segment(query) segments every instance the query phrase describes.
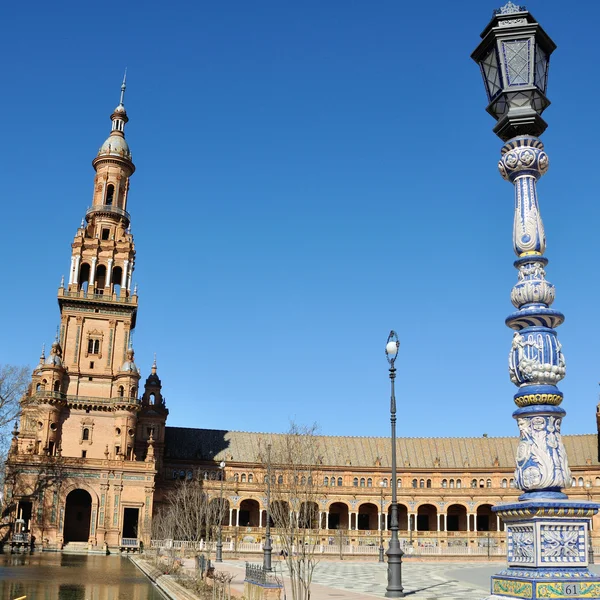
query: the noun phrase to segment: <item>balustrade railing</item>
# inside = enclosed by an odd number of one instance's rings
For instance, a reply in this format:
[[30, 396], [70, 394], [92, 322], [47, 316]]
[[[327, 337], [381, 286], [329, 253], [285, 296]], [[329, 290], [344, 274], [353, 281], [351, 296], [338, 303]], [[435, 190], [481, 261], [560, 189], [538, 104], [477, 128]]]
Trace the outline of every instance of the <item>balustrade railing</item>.
[[139, 547], [139, 540], [136, 538], [121, 538], [121, 547], [131, 548], [135, 548]]
[[75, 403], [106, 404], [117, 403], [136, 404], [138, 403], [138, 399], [134, 397], [120, 397], [120, 396], [108, 398], [74, 395], [70, 395], [59, 392], [47, 390], [39, 390], [35, 392], [34, 397], [40, 399], [55, 399], [65, 401], [69, 403]]
[[61, 296], [65, 297], [108, 302], [133, 303], [135, 299], [135, 296], [122, 296], [115, 294], [105, 294], [93, 293], [83, 290], [75, 290], [71, 291], [63, 288]]
[[92, 214], [99, 213], [112, 213], [120, 216], [126, 218], [129, 222], [130, 218], [130, 214], [125, 210], [117, 206], [113, 205], [98, 205], [90, 207], [86, 210], [86, 217]]
[[[449, 544], [445, 538], [427, 538], [419, 539], [401, 538], [400, 543], [405, 554], [415, 556], [482, 556], [497, 557], [506, 555], [506, 544], [489, 543], [489, 547], [483, 540], [478, 540], [478, 544], [470, 543], [469, 539], [455, 539]], [[315, 547], [315, 554], [337, 555], [376, 556], [379, 551], [379, 542], [368, 544], [352, 543], [346, 538], [340, 545], [339, 539], [328, 543], [318, 543]], [[170, 540], [151, 540], [151, 548], [158, 550], [171, 549], [181, 551], [195, 551], [214, 550], [215, 542]], [[257, 554], [263, 552], [263, 542], [236, 542], [232, 540], [223, 544], [223, 551], [231, 553], [238, 553]], [[274, 556], [280, 553], [282, 546], [274, 536], [273, 550]], [[384, 538], [384, 546], [387, 550], [388, 540]], [[600, 547], [596, 549], [600, 555]]]

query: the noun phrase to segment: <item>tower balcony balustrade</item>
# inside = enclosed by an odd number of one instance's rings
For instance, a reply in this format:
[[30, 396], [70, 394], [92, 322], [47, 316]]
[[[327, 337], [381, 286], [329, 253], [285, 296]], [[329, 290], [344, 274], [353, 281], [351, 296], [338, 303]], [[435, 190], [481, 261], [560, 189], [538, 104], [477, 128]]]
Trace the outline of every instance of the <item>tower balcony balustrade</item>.
[[129, 405], [136, 406], [140, 404], [139, 398], [134, 397], [123, 397], [119, 396], [108, 398], [65, 394], [61, 392], [46, 390], [38, 390], [32, 395], [35, 400], [53, 403], [57, 402], [72, 406], [80, 406], [110, 407], [114, 405]]
[[80, 290], [68, 290], [64, 287], [60, 287], [58, 293], [59, 298], [63, 298], [78, 299], [87, 301], [102, 302], [110, 303], [115, 302], [127, 304], [137, 304], [137, 295], [125, 296], [118, 295], [115, 293], [102, 294], [96, 293], [92, 293], [82, 289]]
[[129, 224], [130, 222], [130, 214], [125, 210], [117, 206], [113, 205], [97, 205], [89, 207], [86, 211], [86, 218], [89, 222], [91, 215], [103, 215], [112, 217], [116, 216], [124, 220]]

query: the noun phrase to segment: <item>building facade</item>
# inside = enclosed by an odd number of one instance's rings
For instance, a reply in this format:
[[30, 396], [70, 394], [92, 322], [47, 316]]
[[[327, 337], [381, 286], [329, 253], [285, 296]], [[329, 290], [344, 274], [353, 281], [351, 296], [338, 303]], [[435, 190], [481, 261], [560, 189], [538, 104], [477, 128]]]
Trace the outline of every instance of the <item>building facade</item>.
[[[111, 115], [112, 129], [92, 163], [95, 171], [93, 200], [72, 244], [69, 277], [59, 288], [60, 327], [48, 355], [43, 351], [23, 401], [22, 416], [14, 431], [6, 469], [4, 519], [11, 525], [7, 538], [17, 544], [33, 544], [38, 548], [61, 549], [69, 545], [92, 551], [134, 547], [150, 541], [153, 512], [178, 482], [200, 475], [210, 496], [220, 494], [220, 461], [225, 461], [223, 491], [227, 507], [224, 522], [224, 540], [235, 543], [264, 541], [266, 514], [264, 447], [279, 435], [167, 427], [167, 409], [155, 361], [143, 385], [130, 340], [136, 322], [138, 294], [131, 284], [136, 257], [127, 208], [130, 178], [136, 171], [124, 133], [128, 119], [123, 100], [124, 83], [119, 104]], [[503, 525], [490, 508], [517, 498], [521, 491], [514, 488], [514, 460], [517, 438], [400, 438], [397, 447], [399, 468], [397, 482], [391, 480], [390, 439], [384, 438], [336, 437], [322, 438], [317, 522], [313, 524], [325, 545], [343, 532], [347, 544], [356, 547], [372, 545], [387, 525], [393, 484], [398, 490], [400, 536], [419, 545], [442, 548], [456, 544], [477, 546], [482, 537], [500, 548], [504, 542]], [[570, 498], [593, 500], [600, 494], [600, 471], [598, 434], [563, 436], [574, 478]]]

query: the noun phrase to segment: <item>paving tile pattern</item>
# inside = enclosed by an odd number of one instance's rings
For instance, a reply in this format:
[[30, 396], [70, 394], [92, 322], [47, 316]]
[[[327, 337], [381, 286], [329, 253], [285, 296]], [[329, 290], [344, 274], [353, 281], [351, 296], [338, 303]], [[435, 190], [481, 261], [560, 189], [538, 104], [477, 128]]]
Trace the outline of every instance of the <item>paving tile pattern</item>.
[[[479, 565], [472, 563], [404, 563], [402, 573], [404, 590], [407, 598], [418, 600], [481, 600], [489, 597], [489, 588], [457, 581], [445, 574], [451, 571], [455, 572], [463, 568], [471, 568]], [[328, 598], [345, 598], [344, 592], [351, 592], [366, 597], [384, 598], [387, 579], [387, 565], [373, 562], [337, 562], [323, 561], [317, 565], [312, 582], [329, 588]], [[287, 576], [287, 570], [281, 561], [273, 561], [277, 573]]]

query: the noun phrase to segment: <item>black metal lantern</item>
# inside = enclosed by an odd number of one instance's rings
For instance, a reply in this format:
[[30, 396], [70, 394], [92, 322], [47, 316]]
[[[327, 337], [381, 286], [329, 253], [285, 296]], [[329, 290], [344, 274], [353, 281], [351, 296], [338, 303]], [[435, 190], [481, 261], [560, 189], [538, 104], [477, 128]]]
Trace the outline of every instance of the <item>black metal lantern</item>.
[[509, 1], [506, 5], [495, 11], [492, 19], [481, 35], [482, 41], [471, 56], [480, 65], [489, 101], [487, 110], [498, 122], [494, 128], [494, 132], [505, 141], [517, 136], [526, 134], [538, 136], [544, 132], [547, 126], [540, 114], [551, 104], [546, 95], [549, 58], [556, 46], [552, 40], [524, 7], [516, 5]]

